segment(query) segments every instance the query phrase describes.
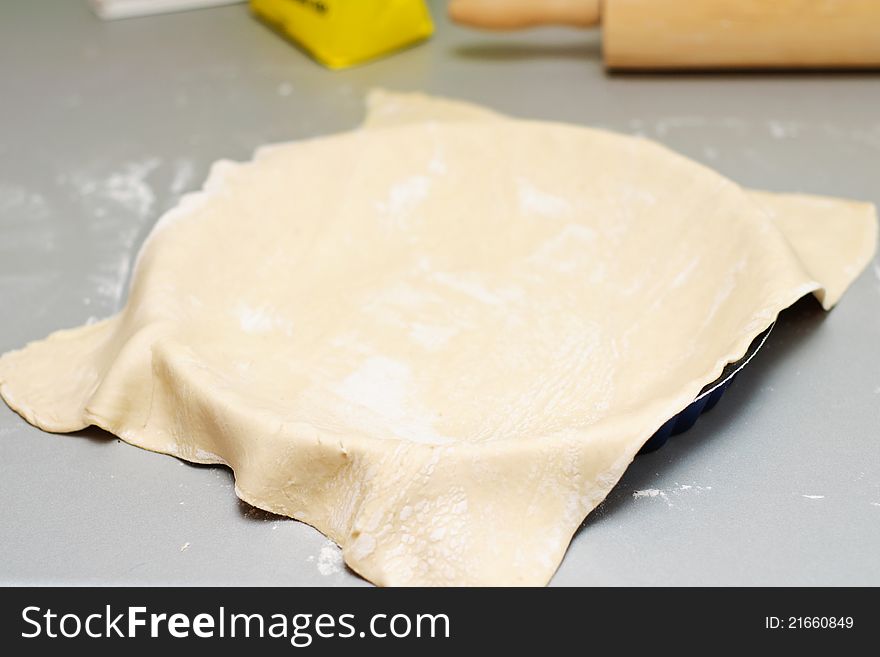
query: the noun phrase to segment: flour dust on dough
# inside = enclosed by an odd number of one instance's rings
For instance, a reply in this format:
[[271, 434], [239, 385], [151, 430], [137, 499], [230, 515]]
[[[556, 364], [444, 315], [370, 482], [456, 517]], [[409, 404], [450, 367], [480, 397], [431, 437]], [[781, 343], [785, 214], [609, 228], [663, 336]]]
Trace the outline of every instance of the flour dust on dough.
[[309, 523], [342, 546], [347, 565], [378, 585], [546, 584], [585, 515], [601, 502], [651, 433], [680, 410], [790, 304], [813, 291], [829, 308], [870, 259], [877, 236], [873, 207], [848, 201], [749, 192], [711, 171], [646, 140], [568, 125], [512, 120], [465, 103], [377, 92], [364, 127], [349, 133], [262, 148], [250, 163], [217, 162], [204, 188], [161, 218], [138, 256], [127, 305], [120, 314], [99, 323], [57, 333], [0, 358], [0, 395], [28, 421], [48, 431], [69, 432], [96, 424], [132, 444], [199, 463], [224, 463], [234, 470], [237, 496], [255, 506]]

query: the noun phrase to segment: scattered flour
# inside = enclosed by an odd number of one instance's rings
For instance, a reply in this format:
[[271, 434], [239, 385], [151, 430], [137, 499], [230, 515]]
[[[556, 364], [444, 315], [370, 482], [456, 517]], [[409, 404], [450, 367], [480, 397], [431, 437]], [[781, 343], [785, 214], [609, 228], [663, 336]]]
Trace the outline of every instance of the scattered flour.
[[433, 426], [432, 414], [413, 399], [412, 393], [414, 386], [411, 370], [406, 363], [383, 356], [370, 356], [364, 360], [360, 367], [343, 380], [335, 389], [335, 393], [342, 399], [368, 412], [369, 416], [361, 419], [373, 423], [375, 431], [389, 433], [389, 437], [396, 437], [421, 443], [434, 444], [451, 442], [449, 438], [439, 435]]
[[587, 226], [577, 223], [566, 224], [557, 234], [543, 241], [528, 258], [538, 263], [542, 268], [564, 273], [575, 273], [591, 261], [590, 252], [591, 245], [595, 242], [596, 232]]
[[796, 137], [802, 128], [803, 126], [799, 123], [788, 121], [772, 120], [767, 123], [767, 127], [771, 135], [775, 139], [787, 139]]
[[[131, 261], [127, 249], [110, 260], [105, 262], [100, 262], [97, 266], [97, 272], [88, 276], [95, 290], [100, 297], [110, 302], [115, 306], [119, 304], [122, 298], [130, 269]], [[90, 303], [91, 299], [86, 302]]]
[[184, 159], [179, 159], [176, 164], [172, 180], [169, 188], [172, 194], [178, 195], [188, 187], [192, 180], [194, 175], [194, 165], [192, 161]]
[[483, 284], [476, 275], [468, 274], [456, 274], [445, 272], [433, 272], [430, 276], [431, 280], [462, 293], [482, 303], [490, 305], [501, 305], [509, 301], [514, 301], [522, 297], [522, 290], [515, 288], [508, 288], [492, 290]]
[[703, 320], [703, 326], [709, 325], [712, 320], [730, 296], [736, 287], [740, 273], [747, 269], [748, 260], [748, 256], [744, 256], [733, 265], [731, 269], [727, 272], [723, 281], [718, 287], [712, 303]]
[[[72, 175], [69, 179], [81, 198], [112, 201], [141, 218], [145, 218], [152, 212], [156, 199], [153, 189], [147, 182], [148, 176], [161, 165], [161, 160], [155, 156], [147, 159], [126, 164], [121, 171], [113, 173], [103, 178], [96, 178], [83, 174]], [[61, 181], [66, 181], [68, 177], [62, 177]]]
[[336, 574], [342, 571], [344, 563], [341, 550], [336, 544], [328, 540], [321, 548], [316, 561], [317, 568], [320, 574], [324, 576], [328, 576]]
[[261, 334], [279, 330], [288, 335], [292, 334], [293, 328], [292, 323], [265, 307], [252, 307], [241, 303], [236, 309], [236, 313], [240, 327], [244, 332], [252, 334]]
[[520, 179], [517, 182], [517, 192], [520, 211], [524, 214], [536, 214], [548, 217], [558, 217], [571, 211], [571, 203], [565, 198], [542, 191], [526, 180]]
[[404, 214], [413, 210], [427, 197], [431, 184], [430, 177], [423, 175], [415, 175], [406, 178], [392, 185], [388, 192], [386, 199], [377, 203], [377, 209], [395, 216]]
[[98, 258], [90, 278], [95, 294], [84, 299], [84, 304], [91, 305], [94, 300], [106, 310], [117, 310], [122, 299], [131, 267], [132, 250], [146, 220], [152, 216], [156, 205], [156, 195], [148, 181], [150, 176], [161, 164], [161, 159], [156, 156], [125, 163], [121, 168], [106, 175], [97, 175], [91, 171], [80, 171], [58, 176], [57, 181], [60, 185], [70, 188], [91, 218], [90, 230], [95, 234], [96, 243], [106, 255]]
[[[664, 136], [675, 130], [712, 127], [721, 127], [734, 130], [743, 133], [749, 130], [749, 123], [739, 118], [725, 117], [711, 118], [695, 116], [660, 117], [654, 121], [651, 126], [656, 136]], [[632, 129], [639, 130], [644, 127], [644, 122], [630, 122]]]
[[0, 248], [15, 251], [23, 249], [46, 250], [53, 250], [58, 247], [58, 230], [47, 220], [51, 215], [49, 203], [45, 197], [15, 183], [0, 181], [0, 222], [3, 226], [3, 238], [0, 242]]
[[696, 269], [700, 262], [700, 256], [695, 256], [691, 262], [687, 265], [676, 275], [671, 284], [672, 289], [681, 287], [688, 280], [695, 269]]
[[428, 167], [429, 172], [436, 175], [444, 175], [447, 171], [447, 165], [441, 153], [435, 152], [430, 161]]
[[826, 497], [823, 495], [819, 495], [803, 494], [802, 497], [813, 500], [819, 499], [823, 499]]
[[47, 203], [44, 197], [36, 193], [30, 192], [22, 186], [4, 182], [0, 182], [0, 215], [13, 211], [17, 212], [24, 211], [30, 215], [35, 214], [41, 217], [47, 215]]
[[410, 327], [409, 336], [413, 341], [427, 349], [432, 350], [439, 349], [444, 345], [459, 332], [457, 328], [449, 326], [440, 326], [415, 323]]
[[694, 484], [680, 484], [676, 482], [673, 487], [665, 489], [650, 488], [648, 489], [637, 490], [632, 493], [633, 499], [644, 498], [659, 498], [666, 502], [669, 507], [674, 505], [669, 497], [689, 493], [699, 493], [712, 490], [712, 486], [701, 486]]
[[483, 303], [491, 305], [499, 305], [503, 303], [503, 299], [494, 294], [478, 281], [474, 279], [445, 272], [436, 272], [431, 275], [431, 279], [446, 286], [461, 292], [474, 299]]

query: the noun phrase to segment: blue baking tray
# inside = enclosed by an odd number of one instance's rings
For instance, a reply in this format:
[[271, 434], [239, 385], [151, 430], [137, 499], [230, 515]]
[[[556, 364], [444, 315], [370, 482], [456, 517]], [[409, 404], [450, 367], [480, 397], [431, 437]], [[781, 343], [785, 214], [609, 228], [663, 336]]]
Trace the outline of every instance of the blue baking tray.
[[650, 452], [660, 448], [667, 442], [670, 437], [687, 431], [694, 425], [702, 413], [708, 412], [715, 406], [733, 382], [737, 375], [751, 360], [764, 344], [772, 329], [772, 325], [753, 340], [744, 356], [740, 359], [727, 365], [718, 379], [704, 387], [694, 401], [690, 405], [663, 424], [643, 446], [639, 453]]

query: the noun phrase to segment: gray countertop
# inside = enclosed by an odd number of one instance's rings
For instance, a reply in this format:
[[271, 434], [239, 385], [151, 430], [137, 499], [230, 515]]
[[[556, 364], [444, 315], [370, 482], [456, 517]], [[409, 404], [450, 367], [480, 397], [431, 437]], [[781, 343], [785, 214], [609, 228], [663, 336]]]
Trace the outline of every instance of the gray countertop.
[[[474, 101], [517, 116], [568, 121], [650, 136], [738, 181], [757, 188], [841, 195], [880, 203], [880, 77], [870, 74], [607, 76], [600, 66], [598, 34], [550, 29], [519, 35], [486, 35], [450, 26], [436, 4], [437, 35], [428, 43], [348, 71], [328, 72], [249, 16], [244, 5], [108, 23], [101, 22], [78, 0], [0, 3], [0, 352], [121, 308], [131, 259], [158, 216], [183, 193], [199, 186], [215, 158], [246, 159], [259, 144], [351, 129], [363, 115], [363, 96], [372, 86], [421, 91]], [[658, 452], [638, 457], [617, 487], [577, 534], [553, 585], [880, 584], [880, 266], [875, 261], [829, 315], [808, 298], [784, 314], [766, 345], [713, 411]], [[95, 429], [72, 435], [43, 434], [0, 403], [0, 583], [365, 585], [341, 564], [338, 551], [311, 527], [251, 508], [235, 498], [228, 469], [192, 465], [126, 445]]]

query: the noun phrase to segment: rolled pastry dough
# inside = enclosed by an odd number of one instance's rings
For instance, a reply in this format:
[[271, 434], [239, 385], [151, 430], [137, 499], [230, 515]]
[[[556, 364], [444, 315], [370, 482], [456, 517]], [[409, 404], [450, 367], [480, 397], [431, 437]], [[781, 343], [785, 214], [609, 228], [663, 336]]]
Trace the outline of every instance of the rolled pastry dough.
[[641, 446], [663, 422], [684, 408], [788, 306], [811, 291], [829, 308], [870, 259], [876, 240], [876, 218], [870, 204], [752, 192], [650, 141], [567, 125], [512, 120], [473, 106], [419, 96], [378, 93], [363, 128], [350, 133], [261, 148], [250, 163], [215, 163], [205, 187], [161, 218], [139, 254], [126, 308], [98, 324], [59, 332], [0, 358], [0, 395], [26, 420], [48, 431], [67, 432], [97, 424], [134, 445], [201, 463], [224, 463], [234, 470], [237, 496], [253, 505], [309, 523], [341, 545], [348, 566], [380, 585], [543, 584], [551, 578], [582, 519], [607, 495]]

